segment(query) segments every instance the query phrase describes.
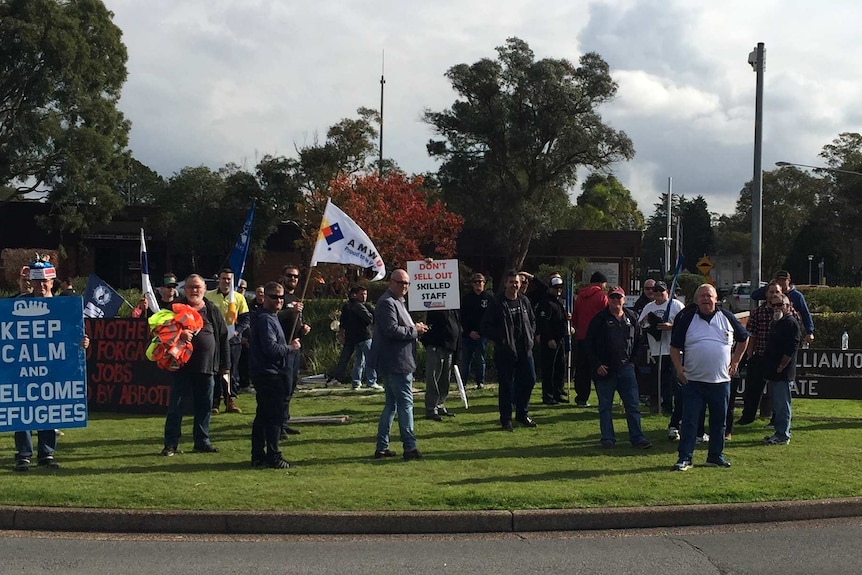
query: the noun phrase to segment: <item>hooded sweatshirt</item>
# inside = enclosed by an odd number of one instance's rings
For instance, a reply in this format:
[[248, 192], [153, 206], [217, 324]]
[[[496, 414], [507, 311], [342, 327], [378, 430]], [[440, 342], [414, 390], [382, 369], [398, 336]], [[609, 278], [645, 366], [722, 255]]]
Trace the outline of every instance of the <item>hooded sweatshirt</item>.
[[608, 302], [607, 296], [600, 284], [591, 284], [578, 291], [572, 315], [572, 324], [576, 331], [576, 339], [582, 341], [586, 338], [587, 332], [590, 322], [595, 315], [606, 307]]

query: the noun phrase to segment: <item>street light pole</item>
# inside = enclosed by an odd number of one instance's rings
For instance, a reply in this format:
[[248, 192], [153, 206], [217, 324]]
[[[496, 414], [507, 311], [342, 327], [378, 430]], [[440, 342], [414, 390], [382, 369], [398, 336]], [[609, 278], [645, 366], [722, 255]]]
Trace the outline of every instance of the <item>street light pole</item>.
[[841, 173], [859, 176], [862, 176], [862, 172], [853, 171], [834, 168], [818, 166], [808, 165], [783, 161], [779, 161], [774, 164], [780, 167], [791, 166], [802, 167], [817, 170]]
[[[763, 121], [763, 87], [764, 81], [765, 45], [761, 41], [748, 56], [748, 62], [756, 73], [756, 97], [755, 120], [754, 149], [754, 171], [752, 183], [752, 214], [751, 263], [750, 285], [755, 288], [760, 285], [761, 273], [762, 219], [762, 143]], [[753, 299], [750, 304], [756, 304]]]

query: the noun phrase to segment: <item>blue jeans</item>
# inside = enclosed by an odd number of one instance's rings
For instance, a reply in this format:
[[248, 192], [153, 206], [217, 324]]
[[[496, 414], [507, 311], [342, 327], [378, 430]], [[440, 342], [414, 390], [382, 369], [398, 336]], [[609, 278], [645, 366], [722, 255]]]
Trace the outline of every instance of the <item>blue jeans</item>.
[[470, 368], [475, 358], [475, 382], [478, 384], [484, 384], [485, 380], [486, 370], [485, 353], [488, 339], [484, 337], [474, 340], [467, 335], [462, 335], [462, 339], [461, 362], [460, 369], [463, 381], [466, 385], [470, 375]]
[[[56, 430], [52, 429], [37, 431], [38, 443], [38, 458], [41, 459], [53, 455], [56, 447], [57, 435]], [[14, 438], [17, 456], [29, 458], [33, 456], [33, 445], [30, 431], [19, 431], [14, 433]]]
[[164, 431], [164, 446], [177, 448], [181, 434], [181, 428], [183, 412], [188, 402], [192, 402], [193, 418], [193, 442], [195, 448], [202, 448], [210, 445], [209, 429], [213, 399], [214, 379], [213, 374], [201, 373], [188, 373], [181, 370], [172, 373], [170, 396]]
[[355, 354], [352, 372], [352, 386], [357, 387], [362, 384], [363, 374], [368, 385], [374, 385], [377, 381], [377, 376], [375, 368], [367, 367], [371, 349], [372, 340], [368, 339], [358, 343], [354, 346]]
[[612, 413], [614, 394], [618, 393], [624, 405], [630, 441], [633, 445], [645, 439], [641, 426], [641, 418], [639, 410], [639, 402], [638, 387], [633, 364], [627, 364], [615, 372], [609, 374], [605, 377], [595, 376], [595, 387], [598, 398], [600, 427], [602, 441], [616, 442]]
[[768, 384], [772, 398], [773, 420], [775, 433], [774, 435], [782, 439], [790, 439], [791, 410], [791, 381], [769, 381]]
[[691, 461], [696, 441], [698, 420], [705, 404], [709, 407], [709, 434], [708, 459], [716, 459], [722, 456], [725, 443], [725, 430], [727, 406], [730, 395], [730, 382], [720, 383], [707, 383], [690, 381], [683, 385], [683, 409], [681, 435], [678, 451], [680, 460]]
[[413, 403], [412, 385], [413, 377], [410, 373], [404, 374], [381, 372], [379, 378], [383, 385], [385, 393], [385, 404], [379, 420], [376, 442], [376, 449], [380, 451], [388, 449], [390, 441], [389, 434], [397, 411], [400, 436], [404, 451], [407, 452], [416, 449], [416, 440], [414, 432]]

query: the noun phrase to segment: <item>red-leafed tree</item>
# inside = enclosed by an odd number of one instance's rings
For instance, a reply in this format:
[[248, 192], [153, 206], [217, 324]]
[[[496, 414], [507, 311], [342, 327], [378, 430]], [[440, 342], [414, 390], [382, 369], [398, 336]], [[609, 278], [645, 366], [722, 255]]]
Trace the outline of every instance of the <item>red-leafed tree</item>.
[[[407, 261], [427, 258], [444, 259], [454, 257], [456, 250], [456, 239], [463, 225], [463, 217], [448, 211], [444, 202], [431, 199], [423, 186], [424, 178], [420, 176], [408, 176], [396, 170], [381, 176], [376, 174], [342, 175], [331, 181], [328, 190], [313, 193], [309, 203], [310, 210], [316, 211], [318, 215], [308, 217], [313, 226], [318, 222], [328, 195], [334, 203], [352, 218], [369, 236], [389, 269], [405, 266]], [[316, 240], [316, 227], [311, 239], [311, 246]]]

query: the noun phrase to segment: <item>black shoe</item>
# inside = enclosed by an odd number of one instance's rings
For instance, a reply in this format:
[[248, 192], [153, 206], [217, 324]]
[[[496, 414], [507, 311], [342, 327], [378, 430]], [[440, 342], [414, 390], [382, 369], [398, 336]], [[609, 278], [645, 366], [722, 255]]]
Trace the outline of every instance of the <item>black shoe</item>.
[[423, 455], [419, 451], [418, 449], [412, 449], [414, 450], [404, 452], [403, 457], [404, 461], [422, 459]]
[[269, 464], [264, 460], [260, 459], [253, 459], [251, 462], [251, 467], [257, 469], [268, 468]]
[[456, 417], [456, 414], [451, 412], [445, 411], [440, 414], [446, 417]]
[[218, 448], [211, 444], [208, 444], [203, 446], [198, 447], [194, 447], [193, 451], [200, 453], [215, 453], [219, 452]]
[[515, 430], [511, 421], [507, 421], [503, 423], [502, 422], [501, 427], [503, 431], [512, 432]]
[[396, 452], [390, 449], [386, 449], [384, 450], [376, 450], [374, 454], [374, 459], [380, 459], [389, 458], [397, 456]]
[[740, 419], [736, 421], [735, 425], [748, 425], [754, 422], [754, 419], [748, 419], [740, 418]]
[[477, 383], [476, 385], [476, 389], [479, 390], [484, 389], [484, 383]]
[[45, 467], [51, 469], [55, 469], [59, 468], [59, 466], [52, 455], [49, 455], [44, 457], [39, 457], [37, 461], [37, 465], [41, 467]]
[[31, 461], [29, 457], [16, 456], [16, 458], [14, 470], [18, 472], [25, 472], [29, 471]]
[[542, 402], [545, 405], [551, 405], [549, 406], [557, 405], [561, 402], [555, 399], [543, 399]]
[[287, 469], [296, 467], [296, 465], [287, 461], [280, 457], [269, 466], [274, 469]]
[[442, 416], [436, 413], [432, 414], [430, 414], [425, 416], [425, 418], [430, 420], [437, 421], [439, 422], [443, 420]]
[[522, 425], [526, 427], [533, 428], [537, 427], [539, 425], [533, 421], [529, 416], [526, 416], [522, 418], [517, 418], [517, 421]]
[[568, 397], [566, 396], [558, 396], [553, 399], [558, 403], [564, 403], [568, 404], [569, 402]]
[[288, 435], [297, 435], [301, 434], [301, 430], [288, 426], [284, 426], [282, 432]]
[[167, 446], [165, 447], [164, 447], [160, 454], [164, 456], [170, 457], [175, 455], [176, 453], [176, 447], [174, 446]]

